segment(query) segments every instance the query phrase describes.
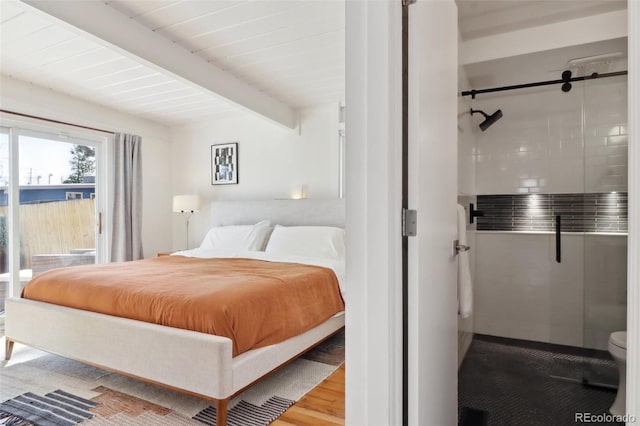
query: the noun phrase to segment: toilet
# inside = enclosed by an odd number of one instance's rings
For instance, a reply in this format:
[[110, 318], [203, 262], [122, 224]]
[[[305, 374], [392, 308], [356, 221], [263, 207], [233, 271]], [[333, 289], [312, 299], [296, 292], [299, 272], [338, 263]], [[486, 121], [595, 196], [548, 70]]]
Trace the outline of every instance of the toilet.
[[609, 340], [608, 349], [616, 363], [619, 371], [619, 386], [615, 400], [609, 411], [613, 416], [624, 416], [626, 412], [626, 349], [627, 335], [626, 331], [619, 331], [611, 333]]

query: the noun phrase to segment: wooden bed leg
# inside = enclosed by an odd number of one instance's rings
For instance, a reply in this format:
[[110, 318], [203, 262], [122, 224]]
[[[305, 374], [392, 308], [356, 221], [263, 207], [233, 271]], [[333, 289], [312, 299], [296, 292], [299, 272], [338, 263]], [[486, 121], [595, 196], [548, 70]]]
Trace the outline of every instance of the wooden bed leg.
[[7, 339], [6, 338], [5, 345], [5, 360], [10, 360], [11, 358], [14, 345], [14, 341]]
[[227, 410], [229, 398], [221, 400], [217, 400], [216, 405], [216, 426], [227, 426]]

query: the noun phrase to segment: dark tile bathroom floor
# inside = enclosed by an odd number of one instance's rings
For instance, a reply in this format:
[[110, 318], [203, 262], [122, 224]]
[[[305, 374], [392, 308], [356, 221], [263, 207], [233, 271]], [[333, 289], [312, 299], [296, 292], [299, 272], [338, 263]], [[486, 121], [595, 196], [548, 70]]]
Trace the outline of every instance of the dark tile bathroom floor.
[[[459, 372], [459, 426], [532, 426], [536, 425], [555, 426], [588, 424], [576, 419], [576, 413], [588, 413], [592, 415], [608, 414], [608, 410], [615, 398], [618, 376], [616, 365], [607, 352], [557, 345], [481, 335], [476, 334]], [[623, 423], [600, 422], [599, 425], [623, 425]]]

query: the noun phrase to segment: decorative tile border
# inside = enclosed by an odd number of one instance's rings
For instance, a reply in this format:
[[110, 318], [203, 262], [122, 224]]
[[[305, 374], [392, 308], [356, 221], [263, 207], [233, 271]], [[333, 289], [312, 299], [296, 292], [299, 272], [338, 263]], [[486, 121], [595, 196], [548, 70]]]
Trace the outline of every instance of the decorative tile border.
[[557, 214], [562, 216], [562, 230], [568, 232], [628, 233], [628, 192], [613, 192], [608, 193], [562, 194], [541, 194], [537, 193], [508, 195], [477, 195], [477, 209], [484, 212], [484, 216], [478, 218], [477, 230], [494, 231], [554, 231], [554, 219]]

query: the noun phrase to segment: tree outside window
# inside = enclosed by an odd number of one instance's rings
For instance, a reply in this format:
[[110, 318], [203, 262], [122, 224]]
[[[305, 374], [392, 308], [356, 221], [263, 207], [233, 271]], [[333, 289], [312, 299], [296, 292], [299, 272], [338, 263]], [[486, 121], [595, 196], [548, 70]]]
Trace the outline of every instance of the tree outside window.
[[87, 176], [95, 176], [95, 148], [93, 147], [82, 145], [74, 145], [71, 151], [72, 157], [70, 161], [71, 169], [71, 174], [63, 182], [64, 184], [83, 183], [83, 178]]

